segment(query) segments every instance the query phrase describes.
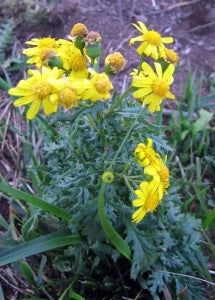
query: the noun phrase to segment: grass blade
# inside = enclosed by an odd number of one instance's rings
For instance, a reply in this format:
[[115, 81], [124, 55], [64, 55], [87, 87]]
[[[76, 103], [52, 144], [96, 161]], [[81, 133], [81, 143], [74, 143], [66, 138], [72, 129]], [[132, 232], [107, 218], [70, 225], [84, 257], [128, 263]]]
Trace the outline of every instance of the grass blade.
[[37, 207], [42, 209], [47, 212], [51, 213], [51, 214], [61, 218], [68, 222], [70, 221], [72, 217], [69, 213], [62, 209], [39, 198], [27, 193], [11, 187], [9, 185], [2, 183], [0, 183], [0, 191], [1, 191], [15, 198], [19, 198], [17, 199], [23, 200]]
[[131, 252], [129, 245], [123, 239], [115, 230], [109, 222], [105, 214], [104, 207], [104, 202], [105, 186], [106, 185], [102, 184], [99, 195], [98, 206], [98, 212], [103, 229], [106, 234], [108, 238], [120, 253], [130, 260]]
[[67, 230], [56, 233], [53, 233], [45, 235], [30, 241], [22, 243], [22, 244], [15, 246], [12, 248], [8, 250], [6, 250], [0, 253], [0, 266], [4, 266], [5, 265], [16, 261], [39, 253], [55, 249], [61, 247], [68, 246], [68, 245], [81, 243], [81, 237], [78, 235], [69, 235], [69, 231]]
[[2, 288], [1, 283], [0, 284], [0, 298], [1, 300], [5, 300], [5, 299]]
[[2, 227], [7, 230], [9, 227], [8, 223], [6, 221], [2, 215], [0, 213], [0, 227]]
[[206, 230], [215, 219], [215, 208], [213, 208], [213, 209], [207, 216], [203, 224], [203, 228]]

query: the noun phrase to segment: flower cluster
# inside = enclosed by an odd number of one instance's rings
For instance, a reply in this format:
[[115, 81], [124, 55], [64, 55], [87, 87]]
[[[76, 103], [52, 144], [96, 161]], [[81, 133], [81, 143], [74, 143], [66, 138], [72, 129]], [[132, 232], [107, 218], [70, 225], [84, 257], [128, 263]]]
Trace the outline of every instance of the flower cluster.
[[142, 62], [145, 56], [150, 57], [156, 61], [154, 64], [155, 72], [147, 62], [143, 62], [138, 70], [136, 69], [131, 73], [132, 77], [132, 85], [135, 90], [133, 93], [134, 98], [137, 98], [141, 102], [143, 106], [149, 105], [148, 109], [150, 113], [160, 110], [160, 105], [162, 101], [166, 98], [174, 99], [175, 97], [170, 91], [170, 86], [173, 81], [173, 74], [175, 70], [175, 66], [178, 61], [178, 54], [172, 49], [166, 48], [164, 44], [168, 44], [173, 42], [173, 37], [163, 37], [157, 32], [153, 30], [148, 30], [142, 22], [138, 22], [139, 25], [133, 24], [136, 29], [140, 31], [142, 35], [131, 39], [129, 44], [132, 45], [136, 42], [142, 42], [137, 49], [137, 53], [142, 56]]
[[153, 142], [149, 137], [147, 140], [147, 145], [140, 143], [135, 150], [135, 156], [138, 162], [144, 169], [144, 173], [149, 180], [141, 183], [139, 189], [135, 190], [136, 198], [133, 202], [133, 206], [139, 207], [137, 211], [136, 210], [132, 216], [133, 222], [137, 223], [141, 221], [148, 212], [153, 212], [162, 200], [164, 193], [167, 193], [167, 189], [169, 186], [169, 170], [160, 156], [153, 148]]
[[27, 118], [31, 120], [36, 116], [42, 105], [45, 115], [56, 112], [59, 106], [70, 109], [78, 105], [80, 101], [87, 100], [94, 102], [101, 100], [108, 100], [111, 96], [110, 92], [113, 87], [108, 75], [116, 73], [124, 68], [125, 64], [125, 60], [121, 53], [115, 53], [108, 55], [105, 64], [111, 67], [112, 73], [105, 72], [97, 73], [93, 68], [96, 62], [96, 57], [101, 56], [101, 37], [98, 32], [89, 31], [83, 23], [76, 23], [73, 27], [67, 41], [63, 39], [56, 40], [50, 37], [40, 38], [34, 38], [26, 43], [30, 48], [23, 50], [23, 54], [29, 57], [27, 62], [36, 66], [28, 72], [28, 78], [20, 81], [16, 87], [9, 90], [9, 94], [19, 98], [13, 102], [16, 107], [31, 104], [27, 112]]

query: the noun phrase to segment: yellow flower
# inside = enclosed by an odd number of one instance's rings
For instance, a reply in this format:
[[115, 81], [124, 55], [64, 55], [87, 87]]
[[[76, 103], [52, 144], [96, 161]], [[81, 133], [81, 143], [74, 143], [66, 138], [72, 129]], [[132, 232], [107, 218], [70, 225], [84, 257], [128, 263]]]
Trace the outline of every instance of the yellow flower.
[[72, 87], [68, 86], [65, 87], [65, 88], [60, 91], [58, 97], [59, 95], [59, 104], [68, 109], [72, 109], [70, 108], [75, 107], [78, 105], [78, 96], [76, 92]]
[[94, 71], [93, 71], [91, 79], [87, 79], [80, 81], [74, 82], [73, 84], [76, 89], [77, 92], [83, 100], [90, 100], [93, 102], [95, 102], [99, 100], [107, 100], [111, 97], [110, 90], [113, 89], [112, 83], [110, 82], [109, 78], [105, 73], [101, 73], [99, 74]]
[[74, 43], [62, 39], [58, 41], [61, 43], [60, 47], [57, 53], [57, 56], [60, 57], [63, 63], [63, 67], [67, 70], [71, 70], [71, 74], [75, 77], [80, 78], [87, 78], [88, 74], [87, 67], [86, 68], [87, 61], [86, 57], [83, 55], [79, 49], [75, 47]]
[[179, 57], [177, 53], [172, 49], [170, 49], [164, 48], [163, 51], [162, 51], [160, 56], [162, 57], [160, 58], [164, 58], [167, 62], [174, 64], [172, 65], [176, 65], [178, 63]]
[[37, 70], [30, 70], [31, 77], [25, 80], [21, 80], [16, 87], [9, 90], [9, 94], [14, 96], [18, 96], [20, 98], [14, 101], [14, 106], [19, 107], [31, 103], [30, 107], [27, 112], [27, 117], [30, 121], [35, 117], [39, 110], [42, 103], [44, 113], [47, 115], [51, 113], [56, 112], [58, 107], [58, 91], [65, 85], [61, 79], [63, 71], [62, 71], [57, 68], [50, 69], [43, 66], [41, 72]]
[[154, 63], [155, 68], [156, 70], [156, 74], [152, 69], [149, 64], [148, 65], [145, 61], [142, 65], [142, 71], [138, 74], [133, 74], [133, 79], [132, 86], [138, 88], [133, 94], [134, 98], [139, 98], [143, 105], [149, 104], [148, 110], [152, 113], [160, 110], [160, 104], [163, 99], [167, 97], [173, 99], [176, 97], [169, 91], [170, 86], [173, 81], [174, 65], [170, 64], [167, 68], [163, 74], [162, 69], [160, 63]]
[[116, 52], [111, 54], [110, 54], [106, 57], [105, 61], [105, 65], [111, 66], [110, 67], [111, 71], [114, 73], [116, 73], [124, 69], [126, 62], [125, 58], [123, 56], [120, 52]]
[[31, 57], [27, 62], [30, 64], [35, 64], [39, 68], [44, 65], [47, 65], [48, 61], [49, 58], [55, 56], [58, 46], [58, 45], [57, 41], [53, 38], [43, 38], [37, 39], [39, 38], [35, 38], [31, 40], [26, 42], [26, 44], [30, 45], [34, 46], [33, 47], [23, 50], [23, 54], [27, 55], [27, 56]]
[[137, 159], [139, 164], [143, 167], [145, 167], [149, 165], [150, 164], [155, 163], [157, 162], [157, 158], [159, 158], [159, 154], [156, 153], [152, 147], [153, 146], [153, 142], [152, 139], [148, 138], [147, 139], [147, 145], [143, 144], [144, 143], [139, 143], [136, 149], [135, 150], [135, 155]]
[[137, 197], [132, 203], [134, 207], [139, 207], [137, 211], [134, 212], [132, 216], [133, 222], [138, 223], [143, 219], [148, 212], [153, 212], [157, 207], [160, 202], [159, 196], [158, 193], [153, 191], [153, 187], [150, 182], [142, 182], [139, 189], [135, 190], [135, 193]]
[[159, 55], [162, 50], [165, 46], [163, 45], [166, 43], [172, 43], [174, 38], [170, 37], [161, 37], [161, 35], [157, 32], [153, 30], [148, 30], [145, 25], [141, 22], [138, 22], [138, 25], [134, 24], [133, 25], [134, 27], [142, 33], [143, 34], [139, 36], [131, 39], [129, 43], [131, 45], [132, 45], [136, 42], [142, 42], [140, 46], [137, 49], [137, 53], [140, 55], [145, 54], [146, 56], [150, 56], [154, 59], [157, 60], [159, 57]]
[[159, 197], [159, 199], [162, 199], [163, 197], [163, 193], [167, 193], [167, 190], [169, 186], [169, 170], [161, 158], [158, 158], [155, 164], [149, 165], [148, 166], [144, 168], [144, 173], [153, 177], [151, 183], [153, 187], [153, 191], [158, 193]]

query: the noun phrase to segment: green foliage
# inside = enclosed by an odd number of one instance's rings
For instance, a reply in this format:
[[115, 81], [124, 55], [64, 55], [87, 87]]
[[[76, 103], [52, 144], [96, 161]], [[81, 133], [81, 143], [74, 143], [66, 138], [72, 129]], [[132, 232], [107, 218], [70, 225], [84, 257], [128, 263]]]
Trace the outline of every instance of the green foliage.
[[[142, 177], [140, 168], [133, 160], [133, 152], [139, 142], [145, 142], [147, 137], [152, 137], [158, 150], [163, 156], [172, 150], [166, 142], [163, 135], [158, 135], [163, 126], [149, 125], [145, 111], [133, 125], [138, 107], [128, 101], [127, 106], [123, 103], [123, 111], [120, 106], [118, 111], [105, 118], [106, 103], [97, 103], [93, 109], [89, 106], [76, 108], [71, 115], [60, 112], [50, 118], [49, 123], [54, 126], [55, 130], [49, 130], [45, 123], [35, 120], [32, 126], [38, 129], [44, 140], [43, 146], [44, 164], [33, 164], [27, 168], [42, 178], [39, 184], [40, 197], [48, 202], [64, 209], [73, 216], [68, 226], [71, 234], [80, 234], [84, 243], [68, 248], [54, 257], [53, 268], [62, 272], [67, 272], [78, 275], [72, 284], [72, 290], [89, 300], [96, 293], [102, 300], [106, 295], [110, 298], [114, 295], [120, 298], [124, 296], [135, 297], [142, 286], [145, 295], [150, 294], [157, 300], [168, 289], [173, 296], [187, 287], [186, 294], [189, 299], [194, 299], [194, 295], [202, 299], [204, 290], [201, 283], [195, 277], [197, 273], [199, 277], [211, 281], [205, 267], [200, 268], [199, 256], [205, 265], [201, 247], [201, 222], [189, 214], [182, 212], [181, 207], [181, 198], [178, 193], [178, 184], [172, 177], [171, 188], [155, 214], [150, 214], [138, 225], [131, 223], [131, 201], [134, 197], [129, 187], [136, 188]], [[130, 134], [112, 167], [115, 178], [114, 184], [106, 185], [105, 202], [105, 214], [111, 225], [128, 244], [132, 250], [130, 263], [114, 249], [110, 236], [103, 232], [98, 213], [98, 200], [101, 176], [109, 167], [114, 156], [132, 125], [132, 129]], [[61, 221], [49, 215], [39, 212], [36, 216], [52, 230], [62, 226]], [[68, 288], [71, 283], [67, 282], [64, 291]], [[39, 223], [34, 230], [39, 231]], [[79, 280], [86, 283], [80, 285]], [[191, 274], [194, 278], [188, 278]]]
[[13, 40], [13, 31], [15, 24], [13, 20], [14, 19], [9, 19], [8, 21], [3, 24], [2, 25], [0, 29], [0, 62], [1, 64], [5, 61], [6, 55], [6, 51], [7, 53], [8, 48], [12, 42]]
[[[50, 267], [53, 273], [66, 273], [58, 291], [61, 299], [68, 297], [72, 299], [107, 299], [136, 298], [141, 288], [143, 297], [151, 297], [159, 299], [168, 294], [175, 300], [178, 295], [192, 299], [205, 299], [205, 289], [202, 279], [210, 283], [212, 279], [207, 269], [207, 262], [202, 253], [202, 222], [186, 211], [193, 199], [190, 191], [194, 192], [200, 204], [199, 216], [206, 216], [208, 212], [205, 202], [208, 185], [202, 182], [202, 157], [197, 157], [193, 169], [187, 170], [179, 159], [180, 176], [174, 165], [170, 170], [171, 178], [171, 188], [154, 214], [148, 214], [138, 226], [131, 222], [133, 191], [143, 179], [142, 170], [134, 160], [134, 150], [139, 142], [145, 142], [148, 137], [152, 137], [156, 150], [163, 156], [172, 154], [173, 150], [165, 140], [164, 127], [155, 125], [148, 117], [148, 113], [144, 110], [140, 115], [138, 105], [128, 99], [121, 104], [115, 106], [118, 110], [107, 115], [110, 103], [100, 102], [93, 104], [85, 104], [74, 109], [70, 115], [60, 111], [46, 120], [39, 116], [29, 126], [29, 131], [25, 134], [24, 157], [27, 175], [32, 180], [37, 197], [22, 191], [13, 189], [4, 183], [0, 183], [0, 189], [15, 200], [16, 210], [21, 212], [22, 219], [15, 219], [7, 225], [3, 219], [0, 220], [7, 232], [2, 238], [0, 261], [2, 265], [53, 249], [59, 249], [46, 253], [49, 269], [45, 267], [46, 259], [41, 260], [37, 275], [30, 263], [22, 262], [20, 268], [22, 274], [30, 284], [36, 286], [38, 298], [47, 295], [42, 274], [48, 276]], [[195, 129], [197, 143], [202, 130], [207, 130], [211, 113], [203, 111], [203, 115], [208, 114], [207, 123], [200, 115], [200, 121], [193, 120], [191, 125], [189, 125], [183, 111], [179, 109], [180, 120], [178, 122], [180, 126], [189, 126]], [[40, 160], [31, 145], [31, 135], [43, 137], [42, 154]], [[7, 251], [12, 239], [16, 220], [21, 228], [20, 244]], [[108, 169], [115, 175], [113, 183], [101, 187], [101, 176]], [[52, 282], [48, 286], [54, 295], [56, 281], [52, 278]], [[188, 180], [195, 170], [196, 180]], [[177, 134], [172, 124], [168, 129]], [[182, 136], [174, 138], [180, 144]], [[24, 200], [30, 205], [26, 207], [20, 200]], [[183, 180], [176, 179], [175, 174], [183, 178]], [[184, 202], [186, 192], [189, 197]], [[58, 236], [63, 229], [65, 234]], [[187, 153], [183, 150], [182, 155]]]

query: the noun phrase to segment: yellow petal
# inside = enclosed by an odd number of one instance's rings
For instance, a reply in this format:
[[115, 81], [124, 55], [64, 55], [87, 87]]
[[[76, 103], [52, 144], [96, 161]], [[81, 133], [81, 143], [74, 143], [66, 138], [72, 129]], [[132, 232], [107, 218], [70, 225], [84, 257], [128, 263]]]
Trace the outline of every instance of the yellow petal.
[[141, 98], [147, 95], [152, 91], [150, 87], [148, 88], [143, 88], [136, 90], [133, 94], [134, 98]]
[[161, 41], [164, 43], [173, 43], [174, 39], [171, 37], [164, 37], [160, 39], [162, 40]]
[[146, 97], [143, 101], [143, 102], [145, 105], [150, 103], [154, 101], [155, 101], [155, 100], [157, 96], [153, 93], [151, 93], [151, 94], [146, 96]]
[[170, 64], [165, 71], [163, 75], [163, 79], [166, 80], [170, 79], [171, 78], [173, 73], [174, 73], [175, 69], [174, 65], [172, 64]]
[[154, 113], [155, 111], [159, 111], [160, 109], [160, 105], [156, 102], [151, 102], [149, 105], [148, 109], [150, 113]]
[[147, 212], [143, 207], [140, 207], [132, 216], [132, 218], [135, 223], [139, 223], [144, 217]]
[[132, 204], [134, 207], [138, 207], [144, 205], [144, 202], [146, 202], [141, 199], [136, 199], [132, 201]]
[[170, 92], [168, 92], [166, 96], [168, 97], [166, 98], [175, 99], [175, 95], [174, 95]]
[[131, 38], [129, 42], [129, 45], [132, 45], [136, 42], [144, 41], [144, 39], [142, 35], [140, 36], [138, 36], [134, 38]]
[[157, 60], [159, 56], [158, 53], [157, 47], [154, 45], [152, 46], [151, 55], [154, 60]]
[[135, 77], [133, 80], [132, 86], [133, 85], [135, 87], [146, 87], [148, 88], [153, 82], [154, 81], [150, 78], [143, 76], [139, 77]]
[[159, 78], [162, 78], [162, 68], [160, 64], [158, 63], [154, 63], [157, 74]]
[[28, 96], [32, 95], [32, 91], [30, 90], [25, 90], [18, 87], [14, 88], [11, 88], [8, 92], [10, 95], [15, 96]]
[[144, 173], [152, 176], [156, 176], [157, 174], [157, 172], [155, 168], [149, 165], [150, 166], [145, 167], [144, 169]]
[[156, 75], [148, 63], [144, 62], [142, 64], [142, 68], [143, 70], [150, 78], [155, 79], [158, 77]]
[[145, 51], [146, 47], [148, 46], [148, 42], [144, 41], [137, 49], [138, 50], [136, 50], [139, 55], [142, 55]]
[[37, 99], [38, 100], [34, 100], [30, 106], [30, 107], [27, 112], [27, 119], [31, 120], [35, 117], [39, 110], [40, 109], [41, 101]]
[[139, 21], [138, 23], [140, 28], [141, 28], [143, 33], [144, 33], [148, 31], [147, 27], [142, 23], [144, 22]]
[[154, 47], [150, 44], [148, 44], [144, 51], [144, 54], [148, 56], [150, 56], [152, 52], [153, 48]]
[[58, 107], [58, 103], [56, 102], [57, 103], [52, 103], [48, 100], [50, 99], [45, 98], [47, 99], [43, 99], [42, 103], [44, 112], [46, 115], [56, 112]]
[[33, 98], [28, 96], [24, 97], [22, 97], [14, 101], [14, 103], [13, 103], [15, 107], [17, 107], [31, 103], [33, 100]]
[[142, 191], [138, 189], [139, 190], [135, 190], [135, 193], [137, 197], [141, 199], [144, 198], [145, 198], [145, 194], [142, 192], [144, 191]]

